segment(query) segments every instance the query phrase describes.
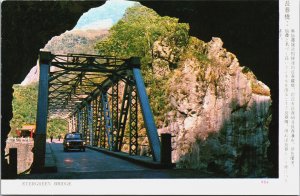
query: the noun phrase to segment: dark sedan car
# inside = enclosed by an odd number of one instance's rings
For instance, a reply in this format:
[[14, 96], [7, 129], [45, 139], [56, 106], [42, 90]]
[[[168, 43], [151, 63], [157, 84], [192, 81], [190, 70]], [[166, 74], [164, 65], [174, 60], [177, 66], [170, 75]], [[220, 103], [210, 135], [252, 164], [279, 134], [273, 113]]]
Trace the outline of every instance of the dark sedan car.
[[64, 138], [63, 145], [63, 147], [65, 152], [69, 150], [70, 149], [78, 149], [84, 151], [86, 146], [85, 141], [84, 141], [81, 133], [67, 133]]

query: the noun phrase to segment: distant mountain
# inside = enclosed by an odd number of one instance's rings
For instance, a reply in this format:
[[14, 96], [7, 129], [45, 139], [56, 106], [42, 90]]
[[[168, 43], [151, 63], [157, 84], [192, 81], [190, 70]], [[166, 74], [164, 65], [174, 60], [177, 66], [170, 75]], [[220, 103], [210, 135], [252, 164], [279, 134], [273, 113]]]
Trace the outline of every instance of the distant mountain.
[[[59, 36], [54, 37], [45, 45], [44, 50], [49, 51], [54, 54], [66, 54], [70, 53], [85, 54], [97, 54], [97, 52], [94, 48], [95, 43], [102, 39], [108, 35], [108, 29], [102, 29], [94, 30], [88, 29], [90, 30], [75, 30], [67, 31]], [[29, 85], [38, 81], [39, 77], [39, 70], [36, 64], [31, 70], [22, 82], [21, 85], [26, 86], [24, 85]]]
[[108, 29], [102, 29], [94, 30], [88, 29], [90, 30], [77, 30], [67, 31], [59, 36], [54, 37], [48, 42], [44, 48], [45, 50], [50, 51], [55, 54], [81, 53], [84, 54], [96, 54], [96, 50], [94, 48], [94, 44], [95, 46], [96, 42], [102, 39], [108, 35]]
[[78, 21], [76, 27], [75, 25], [74, 29], [94, 29], [105, 28], [109, 28], [119, 21], [123, 16], [125, 12], [126, 9], [135, 5], [136, 4], [140, 4], [138, 3], [133, 1], [115, 0], [109, 0], [103, 5], [99, 7], [90, 9], [90, 10], [82, 15]]
[[[140, 3], [134, 1], [114, 0], [108, 0], [105, 4], [99, 7], [90, 9], [90, 10], [82, 15], [78, 21], [76, 26], [70, 31], [66, 31], [66, 32], [58, 36], [53, 37], [45, 46], [44, 49], [50, 51], [55, 54], [81, 53], [84, 54], [98, 54], [94, 48], [95, 43], [102, 39], [108, 35], [108, 30], [122, 18], [124, 14], [126, 9]], [[23, 81], [22, 81], [21, 85], [28, 85], [37, 82], [39, 77], [39, 71], [37, 66], [34, 66]]]

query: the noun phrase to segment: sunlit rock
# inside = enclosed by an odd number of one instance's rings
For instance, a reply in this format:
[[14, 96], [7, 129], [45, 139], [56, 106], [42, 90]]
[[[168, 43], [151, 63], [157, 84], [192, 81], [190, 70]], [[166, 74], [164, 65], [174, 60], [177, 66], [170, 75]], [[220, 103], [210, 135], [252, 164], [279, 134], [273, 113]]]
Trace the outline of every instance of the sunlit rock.
[[222, 48], [224, 42], [219, 38], [213, 38], [210, 42], [200, 47], [203, 55], [207, 55], [207, 60], [200, 60], [190, 56], [183, 60], [171, 79], [169, 99], [173, 110], [178, 112], [168, 118], [171, 131], [175, 137], [173, 145], [173, 159], [179, 167], [188, 168], [195, 168], [203, 170], [210, 171], [233, 177], [238, 176], [245, 176], [252, 177], [265, 176], [269, 165], [267, 161], [267, 149], [269, 145], [268, 134], [268, 127], [271, 120], [271, 104], [270, 89], [260, 81], [258, 81], [253, 73], [245, 67], [241, 67], [236, 57], [231, 53]]

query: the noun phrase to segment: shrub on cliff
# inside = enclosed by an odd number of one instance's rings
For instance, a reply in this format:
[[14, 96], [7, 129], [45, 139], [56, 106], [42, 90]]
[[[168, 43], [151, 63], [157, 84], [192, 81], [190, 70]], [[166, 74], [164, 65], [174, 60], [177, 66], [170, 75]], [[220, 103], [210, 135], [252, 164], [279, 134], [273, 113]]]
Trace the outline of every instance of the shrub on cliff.
[[[179, 50], [187, 45], [189, 40], [189, 25], [185, 23], [179, 23], [177, 18], [167, 17], [169, 16], [161, 17], [155, 11], [144, 6], [138, 5], [127, 9], [125, 15], [119, 22], [110, 29], [109, 36], [97, 43], [95, 47], [100, 55], [110, 55], [122, 58], [128, 58], [134, 56], [141, 57], [142, 70], [149, 96], [150, 101], [157, 123], [162, 120], [167, 108], [166, 102], [167, 98], [165, 91], [167, 88], [167, 78], [159, 78], [154, 75], [153, 74], [154, 59], [158, 58], [160, 54], [156, 53], [154, 45], [158, 41], [165, 44], [173, 50], [166, 58], [168, 64], [172, 61], [170, 56], [174, 54], [175, 49]], [[177, 51], [174, 58], [178, 60], [178, 51]]]

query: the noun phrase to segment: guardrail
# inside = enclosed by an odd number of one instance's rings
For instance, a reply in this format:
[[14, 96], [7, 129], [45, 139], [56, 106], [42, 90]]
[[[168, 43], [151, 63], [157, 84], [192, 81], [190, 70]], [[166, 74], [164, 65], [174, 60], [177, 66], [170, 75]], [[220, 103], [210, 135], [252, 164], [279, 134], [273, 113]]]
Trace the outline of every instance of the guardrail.
[[[88, 148], [98, 151], [123, 159], [152, 168], [161, 169], [170, 169], [175, 167], [177, 165], [174, 163], [172, 163], [172, 155], [171, 138], [172, 138], [171, 134], [161, 134], [161, 146], [160, 144], [161, 152], [161, 157], [160, 161], [155, 161], [150, 157], [152, 156], [134, 155], [130, 155], [128, 152], [124, 151], [118, 152], [120, 151], [112, 151], [107, 148], [102, 148], [100, 147], [87, 145]], [[142, 146], [149, 146], [147, 145], [139, 145]]]
[[28, 138], [30, 137], [24, 138], [20, 138], [10, 137], [12, 138], [7, 138], [6, 142], [22, 143], [32, 143], [34, 141], [33, 138]]

